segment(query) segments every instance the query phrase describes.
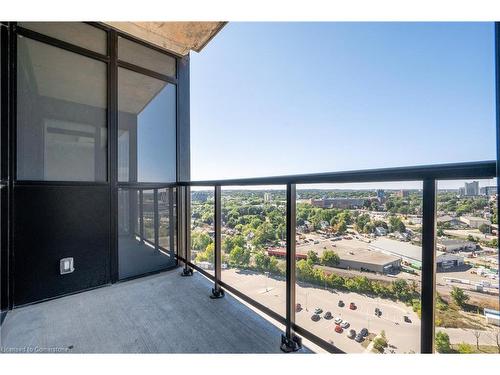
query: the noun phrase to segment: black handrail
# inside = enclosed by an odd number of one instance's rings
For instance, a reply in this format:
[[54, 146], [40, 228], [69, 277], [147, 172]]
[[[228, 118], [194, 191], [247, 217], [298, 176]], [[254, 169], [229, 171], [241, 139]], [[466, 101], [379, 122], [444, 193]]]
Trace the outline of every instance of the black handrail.
[[426, 179], [445, 180], [449, 180], [475, 178], [491, 178], [496, 176], [496, 161], [491, 160], [487, 161], [471, 162], [431, 165], [387, 168], [321, 173], [264, 177], [218, 180], [194, 181], [180, 181], [177, 185], [184, 186], [235, 186], [258, 185], [314, 184], [317, 183], [350, 183], [373, 182], [402, 181], [417, 181]]

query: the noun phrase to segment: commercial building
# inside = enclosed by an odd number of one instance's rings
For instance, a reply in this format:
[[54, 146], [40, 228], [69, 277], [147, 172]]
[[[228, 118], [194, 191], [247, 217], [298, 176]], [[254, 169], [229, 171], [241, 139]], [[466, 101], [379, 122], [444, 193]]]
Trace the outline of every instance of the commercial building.
[[484, 315], [486, 319], [487, 324], [491, 324], [496, 326], [500, 326], [500, 311], [492, 309], [484, 309]]
[[493, 196], [497, 194], [497, 187], [495, 186], [486, 186], [480, 188], [480, 194], [483, 195], [489, 196]]
[[477, 244], [473, 242], [464, 240], [454, 239], [449, 239], [439, 239], [437, 243], [437, 249], [447, 253], [464, 252], [468, 252], [473, 251], [477, 249]]
[[467, 216], [460, 216], [460, 221], [465, 224], [471, 228], [475, 228], [476, 229], [480, 227], [480, 226], [484, 224], [489, 226], [491, 225], [491, 221], [487, 219], [479, 217]]
[[[394, 273], [400, 270], [401, 266], [401, 257], [393, 256], [374, 251], [370, 251], [365, 249], [355, 249], [357, 250], [345, 251], [336, 251], [340, 259], [339, 263], [336, 268], [373, 272], [386, 274], [389, 273]], [[324, 270], [328, 273], [333, 272], [335, 268], [323, 266], [315, 266]]]
[[460, 256], [454, 255], [456, 254], [443, 253], [439, 253], [436, 257], [436, 262], [437, 270], [440, 271], [449, 271], [455, 268], [456, 268], [460, 267], [464, 265], [464, 258]]

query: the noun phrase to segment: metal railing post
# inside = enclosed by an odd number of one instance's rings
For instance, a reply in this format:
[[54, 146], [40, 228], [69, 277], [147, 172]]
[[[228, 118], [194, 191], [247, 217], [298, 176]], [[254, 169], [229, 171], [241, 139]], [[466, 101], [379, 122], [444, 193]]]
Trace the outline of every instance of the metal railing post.
[[436, 225], [436, 200], [437, 184], [435, 179], [425, 179], [423, 182], [423, 204], [422, 227], [422, 252], [421, 307], [421, 353], [434, 353], [434, 348], [435, 303], [435, 287], [436, 251], [435, 247]]
[[193, 276], [193, 270], [187, 265], [190, 261], [191, 257], [191, 252], [190, 227], [191, 223], [190, 200], [190, 186], [185, 186], [187, 187], [183, 187], [181, 192], [179, 192], [181, 197], [180, 207], [178, 207], [178, 211], [180, 211], [180, 217], [179, 224], [181, 237], [178, 241], [182, 243], [182, 247], [184, 254], [184, 268], [181, 276]]
[[154, 189], [153, 194], [153, 207], [154, 215], [153, 213], [154, 233], [154, 240], [155, 250], [159, 252], [159, 221], [160, 223], [159, 216], [159, 210], [158, 193], [158, 189]]
[[285, 335], [282, 335], [281, 344], [281, 350], [285, 352], [293, 352], [302, 348], [301, 339], [294, 334], [293, 327], [295, 324], [296, 270], [296, 185], [288, 183], [286, 193], [286, 227], [286, 328]]
[[214, 243], [214, 266], [215, 272], [214, 287], [210, 296], [212, 298], [222, 298], [224, 295], [224, 291], [220, 288], [221, 272], [221, 264], [222, 266], [221, 257], [222, 257], [221, 250], [221, 230], [222, 224], [221, 201], [221, 186], [215, 186], [214, 193], [214, 230], [215, 234]]
[[140, 241], [143, 241], [144, 239], [144, 225], [143, 206], [143, 190], [139, 188], [139, 229]]
[[168, 223], [169, 227], [169, 254], [174, 257], [175, 251], [175, 227], [176, 229], [174, 210], [174, 188], [169, 188], [168, 191], [168, 196], [167, 200], [168, 204], [168, 211], [169, 219]]

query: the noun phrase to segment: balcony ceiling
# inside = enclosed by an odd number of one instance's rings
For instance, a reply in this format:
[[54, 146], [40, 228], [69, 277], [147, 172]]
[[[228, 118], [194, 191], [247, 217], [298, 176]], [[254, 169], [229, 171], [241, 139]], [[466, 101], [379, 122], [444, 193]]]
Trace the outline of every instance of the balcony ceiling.
[[187, 55], [190, 50], [200, 52], [204, 47], [222, 28], [227, 22], [215, 22], [103, 22], [106, 24], [118, 30], [143, 40], [181, 56]]

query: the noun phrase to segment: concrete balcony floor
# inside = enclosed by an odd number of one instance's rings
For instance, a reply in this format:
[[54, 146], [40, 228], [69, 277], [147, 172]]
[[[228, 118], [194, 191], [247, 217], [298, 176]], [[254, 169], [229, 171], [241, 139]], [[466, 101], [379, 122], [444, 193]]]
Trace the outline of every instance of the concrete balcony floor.
[[[196, 272], [193, 277], [180, 277], [180, 269], [169, 271], [16, 309], [9, 312], [1, 328], [1, 346], [4, 352], [26, 351], [92, 353], [279, 353], [281, 330], [237, 299], [227, 294], [223, 299], [213, 300], [208, 297], [213, 283]], [[302, 349], [304, 353], [310, 350]]]

